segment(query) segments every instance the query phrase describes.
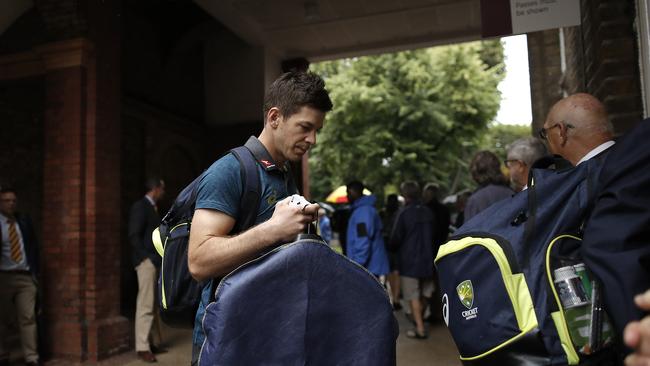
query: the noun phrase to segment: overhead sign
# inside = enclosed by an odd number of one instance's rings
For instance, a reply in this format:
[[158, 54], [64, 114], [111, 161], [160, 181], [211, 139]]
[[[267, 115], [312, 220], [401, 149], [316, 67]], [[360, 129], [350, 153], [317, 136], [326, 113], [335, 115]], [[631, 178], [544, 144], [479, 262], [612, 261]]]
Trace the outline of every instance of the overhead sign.
[[563, 27], [580, 25], [580, 0], [481, 0], [482, 36], [486, 38], [491, 37], [513, 35]]

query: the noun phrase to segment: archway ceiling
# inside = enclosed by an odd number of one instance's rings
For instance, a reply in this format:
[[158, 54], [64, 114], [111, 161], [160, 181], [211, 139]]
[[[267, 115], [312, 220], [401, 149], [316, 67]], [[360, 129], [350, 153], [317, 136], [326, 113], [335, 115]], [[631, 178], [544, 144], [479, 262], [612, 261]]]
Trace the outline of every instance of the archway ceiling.
[[197, 4], [249, 44], [267, 47], [285, 58], [302, 57], [314, 61], [409, 49], [434, 45], [479, 39], [481, 30], [480, 11], [480, 0], [218, 0], [194, 0]]

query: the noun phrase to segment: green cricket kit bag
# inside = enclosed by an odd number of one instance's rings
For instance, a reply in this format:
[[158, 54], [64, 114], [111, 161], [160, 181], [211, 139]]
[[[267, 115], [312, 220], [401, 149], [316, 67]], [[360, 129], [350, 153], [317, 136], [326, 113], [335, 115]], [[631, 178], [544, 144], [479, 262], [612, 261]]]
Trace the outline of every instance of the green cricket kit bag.
[[461, 360], [467, 365], [547, 365], [595, 362], [608, 352], [597, 352], [611, 341], [612, 330], [600, 305], [598, 286], [582, 263], [579, 255], [581, 227], [589, 211], [594, 194], [591, 186], [599, 170], [600, 162], [592, 159], [574, 168], [562, 171], [532, 169], [529, 188], [488, 208], [464, 224], [439, 251], [435, 260], [441, 287], [443, 316], [458, 348]]
[[[166, 324], [176, 327], [193, 328], [195, 316], [201, 297], [202, 289], [208, 282], [200, 283], [192, 278], [188, 266], [188, 249], [190, 229], [199, 187], [203, 175], [201, 175], [181, 191], [159, 226], [152, 234], [153, 243], [162, 260], [158, 284], [158, 299], [161, 318]], [[259, 206], [260, 192], [259, 174], [256, 161], [250, 150], [245, 146], [240, 146], [230, 151], [240, 162], [243, 187], [240, 209], [241, 217], [238, 218], [233, 232], [242, 231], [254, 224]]]

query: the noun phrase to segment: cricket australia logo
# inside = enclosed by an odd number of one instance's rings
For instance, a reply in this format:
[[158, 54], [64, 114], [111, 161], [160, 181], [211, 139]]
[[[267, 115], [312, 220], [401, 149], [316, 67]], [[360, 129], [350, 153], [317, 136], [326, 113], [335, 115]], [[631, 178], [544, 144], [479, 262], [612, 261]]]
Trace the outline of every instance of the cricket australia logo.
[[467, 320], [475, 318], [478, 316], [478, 307], [472, 308], [474, 299], [474, 293], [472, 284], [471, 280], [465, 280], [459, 284], [456, 288], [458, 296], [460, 301], [468, 310], [462, 312], [461, 315]]

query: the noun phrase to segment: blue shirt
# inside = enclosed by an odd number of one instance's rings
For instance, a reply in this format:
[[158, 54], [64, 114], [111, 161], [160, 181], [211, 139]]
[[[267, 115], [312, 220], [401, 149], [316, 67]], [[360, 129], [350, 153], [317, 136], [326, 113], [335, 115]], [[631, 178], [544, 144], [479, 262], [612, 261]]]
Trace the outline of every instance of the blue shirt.
[[319, 218], [320, 235], [324, 241], [328, 244], [330, 244], [332, 237], [332, 232], [330, 220], [326, 215], [324, 215]]
[[[242, 183], [239, 162], [233, 154], [228, 154], [216, 161], [207, 171], [200, 182], [195, 209], [210, 209], [222, 212], [233, 218], [238, 218], [240, 202], [242, 195]], [[276, 202], [283, 199], [296, 191], [288, 173], [284, 173], [278, 167], [268, 171], [258, 163], [261, 187], [261, 196], [260, 205], [255, 222], [257, 224], [266, 221], [272, 216]]]
[[[216, 210], [226, 214], [231, 217], [238, 218], [240, 202], [242, 195], [242, 183], [240, 165], [238, 160], [233, 154], [229, 153], [216, 161], [210, 166], [202, 178], [199, 186], [195, 208]], [[260, 180], [261, 198], [255, 224], [258, 224], [267, 220], [272, 216], [276, 202], [298, 192], [287, 165], [281, 168], [276, 165], [268, 152], [257, 138], [251, 137], [245, 145], [255, 145], [254, 154], [257, 161]], [[193, 336], [193, 357], [196, 357], [205, 338], [202, 327], [202, 322], [205, 309], [212, 297], [213, 286], [207, 285], [203, 291], [201, 301], [196, 315]]]
[[374, 206], [376, 199], [374, 195], [365, 195], [355, 200], [352, 206], [352, 213], [348, 222], [347, 235], [347, 254], [350, 259], [365, 267], [370, 272], [377, 276], [384, 275], [389, 273], [389, 267], [388, 260], [382, 235], [382, 225], [381, 220]]

